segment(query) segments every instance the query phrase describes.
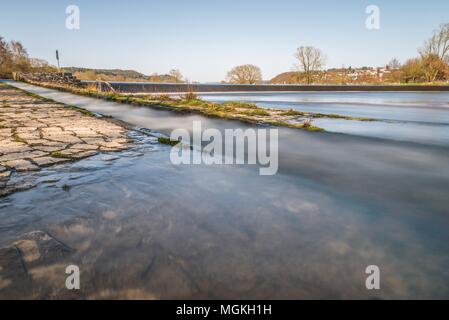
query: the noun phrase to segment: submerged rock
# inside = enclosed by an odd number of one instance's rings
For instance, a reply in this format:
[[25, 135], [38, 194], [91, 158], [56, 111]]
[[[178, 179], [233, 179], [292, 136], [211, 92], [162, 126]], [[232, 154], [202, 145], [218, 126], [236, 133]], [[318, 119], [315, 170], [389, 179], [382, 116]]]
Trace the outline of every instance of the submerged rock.
[[43, 263], [48, 264], [64, 258], [72, 254], [75, 251], [61, 242], [55, 239], [48, 234], [42, 231], [33, 231], [21, 237], [21, 240], [15, 242], [12, 244], [18, 248], [27, 267], [31, 267]]
[[68, 264], [68, 260], [76, 251], [43, 231], [33, 231], [20, 237], [20, 240], [14, 242], [6, 247], [0, 249], [0, 299], [6, 298], [23, 299], [33, 298], [35, 293], [31, 288], [38, 288], [38, 295], [42, 297], [46, 297], [46, 291], [51, 292], [56, 292], [64, 287], [65, 269]]
[[27, 278], [27, 271], [21, 257], [19, 250], [14, 246], [9, 246], [4, 248], [0, 248], [0, 292], [10, 286], [14, 283], [19, 280], [23, 280]]

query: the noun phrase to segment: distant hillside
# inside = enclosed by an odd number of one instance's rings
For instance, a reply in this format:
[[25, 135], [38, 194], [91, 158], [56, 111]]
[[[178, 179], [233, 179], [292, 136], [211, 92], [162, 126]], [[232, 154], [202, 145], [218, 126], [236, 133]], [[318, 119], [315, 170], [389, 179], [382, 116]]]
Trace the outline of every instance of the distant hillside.
[[92, 78], [90, 79], [81, 79], [84, 80], [95, 80], [95, 77], [102, 76], [114, 78], [120, 78], [140, 80], [148, 80], [149, 77], [143, 74], [133, 70], [109, 69], [94, 69], [84, 68], [70, 67], [68, 68], [63, 68], [64, 72], [69, 72], [74, 74], [78, 74], [79, 76], [87, 78]]
[[286, 72], [278, 75], [269, 81], [270, 84], [293, 84], [298, 83], [298, 73], [296, 72]]
[[72, 67], [63, 68], [63, 72], [68, 72], [74, 74], [78, 79], [83, 80], [94, 80], [113, 81], [136, 82], [179, 82], [173, 76], [169, 75], [163, 75], [155, 74], [148, 76], [139, 72], [132, 70], [110, 69], [96, 69], [84, 68]]

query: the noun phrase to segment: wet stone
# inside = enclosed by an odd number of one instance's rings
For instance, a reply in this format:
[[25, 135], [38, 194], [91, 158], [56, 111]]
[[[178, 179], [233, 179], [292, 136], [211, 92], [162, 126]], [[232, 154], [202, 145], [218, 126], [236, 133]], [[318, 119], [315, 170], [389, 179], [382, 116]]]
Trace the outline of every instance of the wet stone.
[[10, 177], [11, 173], [11, 171], [2, 171], [4, 172], [0, 172], [0, 179], [5, 179]]
[[48, 157], [43, 157], [34, 159], [33, 158], [33, 162], [39, 166], [42, 167], [50, 166], [51, 165], [63, 163], [68, 162], [71, 160], [69, 159], [60, 158]]
[[109, 162], [110, 161], [118, 160], [120, 158], [119, 156], [109, 155], [104, 155], [106, 156], [102, 156], [101, 159], [103, 161]]
[[[78, 160], [95, 155], [100, 151], [120, 151], [129, 148], [130, 138], [128, 130], [108, 120], [90, 116], [61, 104], [30, 96], [19, 90], [0, 84], [1, 99], [7, 106], [0, 107], [0, 180], [7, 179], [11, 172], [37, 171], [44, 167], [54, 165], [72, 160]], [[1, 195], [7, 194], [14, 190], [14, 186], [8, 186], [8, 189], [0, 190]], [[5, 188], [1, 184], [0, 188]]]
[[8, 167], [14, 168], [17, 172], [36, 171], [38, 171], [40, 168], [29, 161], [25, 160], [14, 160], [12, 161], [8, 161], [3, 163]]
[[53, 263], [69, 256], [73, 254], [76, 251], [58, 240], [57, 240], [45, 232], [41, 231], [34, 231], [22, 236], [20, 240], [14, 242], [14, 246], [16, 246], [20, 252], [23, 260], [28, 269], [37, 265]]
[[64, 145], [62, 146], [36, 146], [35, 149], [36, 150], [47, 152], [55, 152], [60, 151], [65, 149], [67, 147]]
[[82, 152], [71, 155], [72, 159], [81, 159], [93, 156], [99, 153], [96, 151], [84, 151], [86, 152]]
[[16, 246], [9, 246], [4, 248], [0, 248], [0, 292], [5, 289], [9, 287], [18, 280], [27, 278], [27, 272], [22, 261], [20, 253]]

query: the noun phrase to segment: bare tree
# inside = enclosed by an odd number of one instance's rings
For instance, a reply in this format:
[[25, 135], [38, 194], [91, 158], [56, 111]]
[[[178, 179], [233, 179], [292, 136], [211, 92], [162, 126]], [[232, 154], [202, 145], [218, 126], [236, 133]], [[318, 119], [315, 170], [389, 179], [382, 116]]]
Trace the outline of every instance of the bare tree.
[[177, 69], [173, 69], [171, 70], [170, 70], [169, 74], [173, 79], [176, 82], [183, 82], [183, 77], [181, 72]]
[[397, 60], [399, 59], [393, 58], [387, 65], [388, 69], [393, 70], [397, 70], [401, 68], [401, 63]]
[[27, 52], [25, 48], [20, 42], [16, 41], [6, 42], [0, 35], [0, 77], [10, 78], [13, 72], [26, 72], [30, 71], [43, 72], [53, 72], [55, 71], [54, 67], [50, 66], [46, 61], [37, 59], [30, 59]]
[[21, 43], [17, 41], [11, 41], [10, 44], [10, 49], [14, 66], [15, 71], [27, 71], [30, 67], [29, 57], [27, 51]]
[[448, 78], [449, 72], [449, 67], [438, 55], [434, 54], [430, 54], [422, 59], [423, 71], [426, 82], [442, 81]]
[[10, 44], [11, 51], [14, 57], [17, 58], [28, 58], [28, 54], [26, 49], [24, 47], [21, 42], [17, 41], [11, 41]]
[[422, 59], [418, 58], [413, 58], [406, 61], [402, 68], [402, 70], [404, 74], [404, 79], [406, 83], [410, 82], [414, 83], [420, 81], [424, 76]]
[[4, 76], [9, 73], [12, 65], [12, 57], [9, 44], [0, 37], [0, 75]]
[[254, 65], [246, 64], [247, 65], [242, 65], [235, 67], [230, 71], [228, 72], [227, 77], [227, 81], [231, 83], [238, 84], [254, 84], [258, 83], [262, 81], [262, 73], [260, 68]]
[[441, 59], [447, 63], [449, 63], [449, 23], [439, 25], [439, 29], [435, 30], [433, 35], [430, 39], [425, 42], [424, 46], [420, 49], [420, 53], [423, 58], [429, 55], [437, 55]]
[[314, 47], [308, 46], [301, 46], [297, 51], [295, 55], [299, 62], [298, 67], [300, 71], [304, 73], [307, 84], [311, 84], [313, 81], [313, 75], [323, 67], [325, 63], [325, 59], [321, 50]]

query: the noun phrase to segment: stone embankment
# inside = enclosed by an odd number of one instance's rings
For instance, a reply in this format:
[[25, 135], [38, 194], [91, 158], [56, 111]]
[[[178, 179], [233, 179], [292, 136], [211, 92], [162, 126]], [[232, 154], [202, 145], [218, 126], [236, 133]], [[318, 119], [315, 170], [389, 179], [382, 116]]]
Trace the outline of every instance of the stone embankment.
[[73, 74], [69, 73], [15, 73], [13, 76], [14, 80], [20, 81], [40, 83], [51, 83], [63, 85], [77, 86], [78, 87], [82, 86], [81, 81], [76, 78]]
[[119, 151], [129, 148], [131, 141], [128, 137], [128, 130], [121, 126], [106, 119], [96, 117], [85, 110], [72, 107], [38, 97], [0, 83], [0, 196], [11, 193], [8, 187], [8, 181], [13, 174], [28, 171], [37, 171], [44, 167], [89, 157], [101, 152]]

